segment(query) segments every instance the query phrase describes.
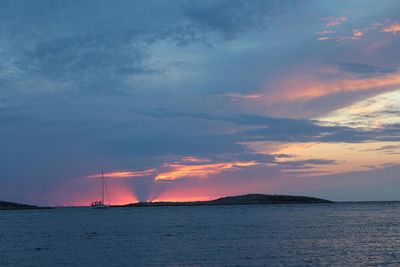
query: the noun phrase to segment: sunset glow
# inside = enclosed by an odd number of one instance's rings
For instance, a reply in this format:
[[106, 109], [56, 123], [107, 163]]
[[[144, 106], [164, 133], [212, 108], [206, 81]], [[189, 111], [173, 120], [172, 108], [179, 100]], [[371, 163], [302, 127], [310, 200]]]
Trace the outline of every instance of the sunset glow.
[[0, 267], [29, 266], [51, 267], [56, 266], [150, 266], [400, 266], [400, 0], [52, 0], [0, 0]]
[[0, 127], [2, 174], [0, 190], [0, 200], [46, 205], [86, 205], [103, 198], [103, 181], [108, 190], [110, 204], [152, 201], [178, 201], [207, 200], [225, 196], [252, 193], [315, 195], [332, 200], [383, 200], [400, 198], [393, 188], [400, 188], [400, 53], [400, 2], [390, 0], [376, 1], [263, 1], [236, 0], [190, 1], [127, 1], [96, 4], [85, 1], [41, 1], [39, 5], [34, 1], [7, 1], [0, 5], [2, 13], [0, 52]]

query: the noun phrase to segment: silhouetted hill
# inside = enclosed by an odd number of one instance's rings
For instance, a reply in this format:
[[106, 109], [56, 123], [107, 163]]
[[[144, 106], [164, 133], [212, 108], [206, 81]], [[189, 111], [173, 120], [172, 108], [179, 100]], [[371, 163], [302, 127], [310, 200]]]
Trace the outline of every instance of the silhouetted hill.
[[247, 194], [247, 195], [223, 197], [212, 201], [211, 202], [215, 204], [227, 205], [234, 204], [280, 204], [301, 203], [332, 203], [332, 201], [311, 197], [301, 196], [279, 195], [275, 195], [253, 194]]
[[145, 202], [133, 203], [125, 205], [117, 205], [113, 207], [143, 207], [166, 206], [189, 206], [212, 205], [240, 205], [263, 204], [289, 204], [312, 203], [334, 203], [328, 200], [318, 198], [302, 196], [276, 195], [252, 194], [246, 194], [248, 195], [232, 196], [224, 197], [209, 201], [182, 202]]
[[12, 210], [29, 209], [40, 209], [42, 208], [37, 206], [31, 205], [23, 204], [11, 202], [0, 201], [0, 210]]

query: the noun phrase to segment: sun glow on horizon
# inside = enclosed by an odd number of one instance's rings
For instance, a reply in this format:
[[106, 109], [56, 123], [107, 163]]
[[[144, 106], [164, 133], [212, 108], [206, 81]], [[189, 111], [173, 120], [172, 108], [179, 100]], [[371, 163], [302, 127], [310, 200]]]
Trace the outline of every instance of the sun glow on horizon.
[[184, 196], [182, 197], [164, 197], [166, 198], [161, 197], [153, 199], [150, 201], [148, 202], [192, 202], [203, 201], [207, 201], [214, 200], [215, 198], [207, 196], [190, 197], [186, 197]]
[[[110, 193], [110, 201], [106, 200], [106, 204], [113, 205], [122, 205], [131, 203], [135, 203], [139, 202], [138, 198], [127, 188], [127, 189], [116, 190], [116, 188], [109, 189]], [[91, 194], [87, 196], [76, 196], [72, 199], [58, 201], [52, 206], [75, 206], [79, 207], [84, 206], [88, 206], [94, 201], [100, 200], [99, 196], [92, 194]]]

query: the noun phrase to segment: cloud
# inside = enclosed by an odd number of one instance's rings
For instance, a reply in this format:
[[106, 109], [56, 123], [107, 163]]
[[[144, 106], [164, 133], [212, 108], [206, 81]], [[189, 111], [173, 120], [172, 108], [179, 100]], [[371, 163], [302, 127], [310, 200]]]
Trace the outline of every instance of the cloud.
[[224, 114], [217, 114], [202, 112], [176, 111], [169, 110], [165, 109], [157, 109], [155, 110], [145, 111], [133, 110], [134, 113], [142, 114], [148, 116], [159, 118], [188, 118], [206, 120], [215, 121], [219, 121], [241, 125], [259, 125], [263, 126], [282, 125], [286, 124], [295, 126], [301, 124], [307, 124], [311, 125], [313, 123], [308, 120], [281, 118], [272, 117], [254, 114], [232, 114], [228, 115]]
[[[307, 101], [338, 93], [342, 93], [364, 91], [383, 91], [397, 88], [400, 84], [400, 71], [384, 68], [374, 67], [367, 65], [350, 63], [342, 65], [339, 69], [334, 66], [311, 68], [305, 72], [285, 75], [275, 86], [280, 89], [273, 92], [269, 92], [265, 97], [270, 102], [299, 101]], [[350, 72], [344, 69], [351, 70]], [[361, 72], [363, 75], [359, 75]]]
[[[371, 141], [398, 141], [400, 137], [397, 106], [389, 104], [372, 112], [360, 111], [352, 104], [380, 93], [395, 90], [399, 85], [397, 63], [398, 35], [381, 30], [398, 21], [395, 2], [378, 3], [369, 0], [361, 6], [353, 2], [261, 1], [138, 1], [120, 0], [116, 5], [103, 0], [94, 2], [68, 1], [4, 1], [0, 2], [0, 83], [1, 159], [4, 164], [1, 194], [29, 201], [35, 199], [57, 199], [57, 193], [48, 193], [63, 189], [64, 182], [77, 183], [75, 189], [81, 185], [91, 193], [89, 198], [96, 196], [95, 190], [90, 191], [97, 179], [86, 179], [86, 174], [98, 175], [97, 170], [116, 170], [107, 172], [111, 184], [125, 187], [126, 200], [136, 198], [143, 200], [168, 192], [185, 195], [185, 188], [191, 188], [197, 197], [214, 197], [230, 193], [239, 193], [261, 190], [272, 193], [295, 182], [300, 174], [292, 172], [307, 170], [316, 174], [315, 166], [340, 165], [338, 159], [325, 159], [325, 150], [303, 159], [295, 158], [295, 153], [274, 153], [272, 149], [258, 153], [248, 143], [282, 142], [287, 144], [312, 143], [341, 143], [359, 144]], [[166, 182], [153, 181], [158, 174], [178, 175], [183, 172], [190, 177], [189, 169], [211, 179], [188, 177]], [[345, 119], [322, 121], [322, 116], [344, 107], [353, 108], [353, 113]], [[341, 42], [316, 42], [316, 38], [349, 38]], [[291, 163], [277, 162], [277, 158], [291, 159]], [[239, 164], [251, 162], [257, 165], [245, 167]], [[67, 189], [62, 202], [70, 195]], [[353, 14], [342, 10], [357, 10]], [[374, 108], [374, 102], [365, 104]]]
[[400, 95], [399, 89], [394, 91], [381, 94], [353, 103], [346, 107], [317, 118], [318, 120], [327, 124], [346, 125], [352, 127], [361, 127], [370, 129], [389, 128], [393, 125], [400, 122], [399, 115], [400, 104], [398, 100]]
[[[242, 33], [264, 29], [270, 18], [296, 7], [296, 1], [286, 1], [272, 2], [239, 0], [234, 2], [222, 1], [179, 1], [175, 3], [122, 1], [115, 7], [104, 1], [95, 4], [89, 3], [70, 2], [64, 3], [53, 3], [49, 1], [39, 1], [35, 3], [26, 3], [22, 1], [4, 2], [2, 6], [2, 33], [7, 53], [12, 55], [9, 61], [0, 62], [0, 69], [13, 70], [14, 75], [7, 75], [7, 79], [25, 90], [31, 84], [48, 83], [53, 92], [73, 92], [102, 94], [131, 91], [132, 87], [143, 86], [143, 80], [148, 81], [149, 77], [165, 78], [171, 70], [170, 62], [165, 60], [165, 55], [161, 52], [161, 58], [154, 53], [158, 46], [169, 45], [176, 48], [181, 46], [198, 45], [209, 47], [215, 43], [238, 37]], [[23, 25], [30, 25], [28, 29]]]
[[359, 75], [362, 77], [380, 76], [381, 75], [394, 74], [399, 71], [396, 68], [388, 67], [381, 66], [364, 63], [358, 62], [337, 62], [332, 64], [336, 65], [339, 69], [347, 73], [353, 73]]
[[318, 35], [322, 35], [317, 39], [320, 41], [333, 41], [340, 42], [351, 41], [355, 41], [360, 39], [370, 30], [368, 29], [362, 29], [356, 28], [358, 29], [353, 29], [342, 34], [337, 33], [337, 31], [325, 30], [318, 32]]
[[[264, 153], [277, 156], [274, 162], [274, 166], [284, 173], [291, 173], [296, 172], [296, 174], [304, 176], [310, 176], [337, 173], [344, 173], [359, 170], [365, 170], [366, 166], [383, 166], [398, 161], [396, 153], [385, 153], [388, 151], [380, 149], [383, 147], [390, 147], [390, 150], [399, 145], [398, 141], [393, 142], [385, 141], [366, 141], [358, 143], [340, 142], [306, 142], [302, 143], [292, 142], [248, 142], [249, 148], [259, 153]], [[281, 157], [282, 153], [284, 155], [288, 154], [292, 157]], [[321, 155], [323, 158], [315, 158], [316, 155]]]
[[202, 31], [209, 31], [217, 33], [224, 39], [233, 39], [240, 33], [257, 29], [262, 29], [266, 27], [271, 18], [284, 12], [291, 9], [296, 8], [301, 1], [289, 1], [285, 0], [279, 1], [270, 1], [270, 2], [254, 0], [253, 1], [243, 0], [232, 1], [226, 0], [220, 0], [216, 1], [206, 1], [198, 2], [194, 5], [192, 1], [190, 4], [184, 4], [184, 13], [190, 20], [192, 25]]
[[222, 134], [215, 135], [207, 134], [197, 134], [194, 132], [186, 130], [185, 134], [177, 135], [172, 133], [168, 134], [152, 134], [150, 133], [141, 135], [133, 134], [128, 137], [114, 138], [108, 141], [101, 142], [99, 145], [103, 148], [105, 153], [111, 153], [115, 155], [151, 157], [156, 157], [170, 155], [195, 155], [198, 157], [210, 157], [211, 155], [215, 155], [227, 153], [239, 153], [243, 151], [243, 149], [241, 145], [235, 143], [236, 137]]
[[252, 166], [258, 165], [257, 161], [239, 162], [220, 162], [214, 163], [210, 160], [189, 156], [183, 157], [180, 161], [173, 163], [165, 163], [157, 169], [155, 168], [148, 169], [141, 171], [133, 171], [129, 170], [108, 172], [103, 174], [95, 174], [87, 176], [89, 178], [100, 178], [104, 176], [106, 178], [123, 178], [144, 177], [156, 174], [155, 179], [156, 181], [173, 180], [190, 177], [204, 178], [214, 174], [216, 174], [225, 170], [230, 170]]
[[380, 148], [376, 150], [395, 150], [400, 149], [400, 145], [389, 145], [385, 146], [383, 146]]
[[[157, 169], [146, 169], [148, 170], [138, 171], [119, 171], [104, 173], [104, 177], [107, 178], [123, 178], [140, 177], [153, 175], [156, 170]], [[88, 178], [101, 178], [102, 176], [102, 174], [96, 174], [92, 175], [89, 175]]]
[[396, 33], [400, 32], [400, 23], [398, 22], [393, 22], [392, 24], [382, 27], [381, 31], [383, 32], [390, 33]]
[[186, 156], [188, 157], [183, 157], [180, 162], [184, 163], [189, 162], [194, 163], [198, 163], [211, 162], [211, 160], [207, 158], [202, 158], [191, 156]]
[[[221, 148], [220, 153], [224, 153], [222, 147], [227, 147], [230, 143], [244, 154], [245, 150], [239, 145], [243, 142], [254, 141], [291, 141], [313, 142], [317, 141], [330, 142], [363, 142], [369, 140], [379, 140], [384, 134], [387, 141], [400, 139], [398, 128], [394, 125], [383, 127], [374, 131], [371, 128], [365, 129], [354, 127], [355, 125], [346, 124], [340, 125], [338, 120], [335, 120], [333, 116], [320, 117], [315, 120], [279, 118], [252, 114], [232, 114], [228, 115], [207, 113], [187, 112], [176, 112], [163, 109], [164, 110], [146, 111], [147, 112], [135, 111], [141, 114], [158, 118], [187, 118], [201, 120], [230, 123], [242, 127], [234, 129], [234, 134], [230, 133], [224, 138], [223, 135], [217, 138], [226, 141], [218, 145], [213, 141], [214, 137], [208, 136], [210, 144], [215, 144], [214, 149]], [[340, 121], [344, 122], [346, 121], [343, 117]], [[186, 150], [186, 154], [191, 153]], [[209, 156], [214, 154], [205, 154]], [[233, 151], [227, 152], [232, 153]]]
[[211, 175], [217, 174], [223, 171], [236, 169], [253, 166], [257, 165], [258, 163], [254, 161], [249, 162], [232, 162], [212, 163], [206, 164], [186, 165], [174, 163], [170, 164], [164, 164], [163, 168], [171, 170], [164, 171], [159, 173], [155, 178], [156, 181], [165, 181], [174, 180], [191, 177], [201, 178], [205, 178]]
[[[331, 30], [329, 28], [316, 33], [322, 36], [317, 39], [320, 41], [326, 41], [330, 40], [338, 42], [341, 42], [354, 40], [358, 40], [364, 37], [368, 33], [375, 36], [375, 37], [382, 38], [378, 33], [395, 33], [400, 32], [400, 23], [396, 21], [388, 24], [386, 19], [385, 22], [375, 22], [371, 24], [364, 24], [359, 27], [350, 29]], [[338, 19], [333, 18], [331, 23], [328, 23], [324, 26], [329, 27], [335, 27], [339, 25], [346, 20], [342, 21]]]
[[248, 94], [232, 93], [227, 93], [222, 95], [230, 98], [233, 100], [243, 99], [248, 100], [252, 100], [260, 98], [261, 96], [257, 94]]
[[383, 151], [383, 153], [391, 155], [390, 154], [396, 155], [394, 154], [400, 154], [400, 145], [396, 145], [398, 144], [394, 145], [385, 145], [378, 148], [370, 149], [366, 149], [365, 152], [378, 151]]
[[338, 26], [347, 21], [347, 17], [343, 16], [335, 17], [331, 16], [333, 17], [326, 17], [321, 19], [327, 23], [325, 25], [328, 27], [334, 27]]
[[35, 74], [52, 79], [59, 79], [84, 78], [83, 73], [100, 75], [102, 74], [113, 75], [153, 73], [148, 67], [144, 65], [145, 55], [141, 48], [130, 39], [134, 38], [129, 35], [119, 34], [105, 34], [101, 35], [89, 35], [62, 37], [36, 43], [34, 47], [26, 51], [22, 57], [17, 61], [17, 65], [22, 70], [27, 73]]

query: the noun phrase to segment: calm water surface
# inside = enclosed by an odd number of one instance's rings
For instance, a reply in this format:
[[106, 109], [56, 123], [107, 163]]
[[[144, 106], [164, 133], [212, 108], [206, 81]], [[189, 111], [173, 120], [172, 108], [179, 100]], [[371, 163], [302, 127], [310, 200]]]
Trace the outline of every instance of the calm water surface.
[[400, 266], [400, 202], [358, 203], [224, 206], [194, 207], [115, 208], [104, 210], [92, 210], [88, 208], [62, 208], [50, 210], [0, 211], [0, 266], [388, 266]]

